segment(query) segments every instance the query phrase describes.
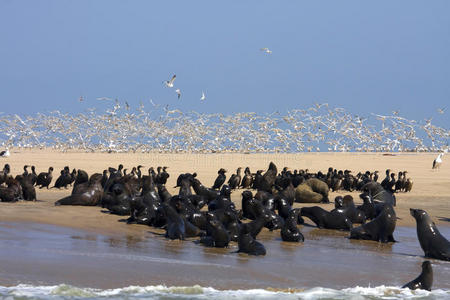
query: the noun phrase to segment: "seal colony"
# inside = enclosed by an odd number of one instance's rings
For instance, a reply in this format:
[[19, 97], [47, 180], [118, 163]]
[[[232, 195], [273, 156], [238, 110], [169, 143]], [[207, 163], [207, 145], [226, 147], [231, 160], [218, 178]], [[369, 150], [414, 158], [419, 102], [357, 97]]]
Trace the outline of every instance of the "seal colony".
[[[72, 187], [72, 194], [57, 201], [55, 205], [100, 205], [108, 209], [111, 213], [128, 216], [127, 222], [141, 224], [164, 229], [166, 238], [183, 240], [189, 238], [197, 240], [199, 244], [208, 247], [226, 247], [233, 243], [237, 244], [238, 252], [253, 255], [265, 255], [268, 251], [258, 239], [258, 235], [264, 227], [273, 231], [279, 230], [281, 240], [295, 243], [306, 242], [298, 226], [310, 220], [320, 228], [329, 228], [349, 231], [349, 238], [371, 239], [382, 242], [394, 242], [396, 193], [405, 192], [404, 189], [385, 189], [377, 180], [377, 172], [360, 172], [354, 176], [350, 170], [336, 170], [331, 168], [326, 172], [311, 173], [307, 170], [291, 170], [284, 168], [279, 172], [277, 166], [271, 162], [266, 170], [253, 173], [247, 167], [240, 183], [235, 181], [239, 174], [239, 169], [232, 176], [234, 186], [241, 186], [244, 178], [248, 187], [254, 187], [255, 192], [249, 189], [242, 192], [242, 210], [237, 210], [230, 196], [233, 190], [229, 185], [224, 185], [226, 179], [221, 178], [222, 183], [214, 188], [209, 188], [202, 184], [195, 172], [179, 174], [177, 181], [178, 195], [171, 195], [165, 186], [170, 176], [166, 168], [148, 169], [147, 174], [141, 173], [142, 165], [134, 168], [129, 172], [122, 165], [89, 175], [83, 170], [71, 169], [67, 166], [61, 170], [59, 184], [54, 183], [54, 188]], [[316, 198], [321, 198], [320, 202], [328, 202], [329, 190], [360, 191], [360, 198], [365, 202], [360, 206], [356, 206], [351, 196], [338, 197], [334, 199], [335, 209], [328, 211], [310, 206], [294, 209], [293, 203], [308, 203], [307, 198], [298, 196], [298, 189], [302, 190], [305, 185], [312, 190], [310, 203], [316, 203]], [[30, 173], [26, 166], [22, 175], [13, 179], [9, 165], [4, 167], [2, 178], [8, 182], [28, 178], [32, 182], [34, 167]], [[219, 170], [219, 175], [225, 175], [224, 169]], [[391, 182], [393, 177], [388, 173]], [[41, 178], [48, 178], [42, 174]]]

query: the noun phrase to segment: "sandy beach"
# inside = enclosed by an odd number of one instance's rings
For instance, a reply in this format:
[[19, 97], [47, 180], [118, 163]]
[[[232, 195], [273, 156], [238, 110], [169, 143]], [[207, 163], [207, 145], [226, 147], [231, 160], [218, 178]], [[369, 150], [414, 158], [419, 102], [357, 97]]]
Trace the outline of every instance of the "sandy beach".
[[[207, 248], [196, 244], [195, 239], [183, 241], [170, 241], [159, 235], [164, 231], [141, 225], [126, 225], [124, 217], [112, 215], [100, 207], [54, 206], [55, 201], [69, 194], [71, 189], [37, 190], [38, 202], [0, 203], [0, 285], [13, 286], [22, 283], [68, 284], [84, 287], [111, 288], [135, 285], [143, 286], [161, 284], [168, 286], [209, 286], [219, 289], [249, 289], [254, 288], [273, 289], [310, 288], [318, 286], [341, 289], [346, 287], [391, 285], [398, 286], [414, 277], [419, 271], [424, 257], [415, 232], [415, 221], [409, 214], [409, 207], [427, 210], [446, 238], [450, 236], [450, 168], [444, 163], [440, 170], [430, 170], [435, 154], [398, 154], [386, 156], [379, 153], [360, 153], [243, 154], [160, 154], [114, 153], [62, 153], [51, 150], [22, 150], [14, 149], [10, 158], [0, 160], [11, 165], [13, 174], [22, 173], [23, 164], [35, 165], [38, 173], [44, 171], [50, 166], [54, 166], [56, 174], [65, 166], [84, 170], [91, 174], [121, 163], [129, 169], [141, 163], [144, 167], [168, 166], [170, 175], [167, 186], [172, 194], [179, 193], [174, 187], [176, 178], [180, 172], [197, 172], [200, 180], [207, 186], [211, 186], [220, 167], [227, 168], [229, 177], [237, 167], [249, 166], [253, 172], [259, 169], [266, 169], [271, 160], [280, 168], [287, 166], [293, 169], [325, 170], [331, 166], [338, 169], [349, 169], [355, 172], [378, 169], [382, 175], [387, 167], [396, 172], [406, 170], [414, 183], [412, 192], [397, 194], [396, 214], [399, 218], [394, 236], [399, 243], [381, 244], [376, 242], [348, 240], [348, 232], [316, 229], [310, 220], [300, 228], [305, 237], [305, 242], [300, 244], [282, 242], [278, 231], [263, 230], [258, 238], [266, 247], [267, 255], [262, 258], [233, 253], [238, 249], [235, 242], [225, 249]], [[450, 283], [446, 279], [450, 270], [447, 262], [432, 260], [435, 274], [435, 288], [450, 289]], [[232, 192], [232, 200], [240, 207], [242, 189]], [[331, 201], [337, 195], [348, 194], [344, 192], [331, 193]], [[330, 210], [334, 204], [319, 204]], [[358, 192], [351, 193], [359, 204]], [[315, 204], [294, 204], [298, 207], [311, 206]], [[186, 274], [195, 274], [195, 278]]]
[[[167, 184], [170, 193], [175, 194], [179, 192], [174, 187], [178, 174], [186, 172], [197, 172], [199, 180], [206, 186], [211, 186], [216, 178], [218, 168], [228, 169], [227, 178], [239, 167], [249, 167], [254, 172], [259, 169], [266, 170], [269, 162], [273, 161], [280, 169], [286, 166], [292, 169], [308, 169], [313, 172], [326, 171], [330, 166], [339, 169], [350, 169], [354, 174], [360, 172], [380, 170], [380, 182], [384, 177], [384, 171], [388, 168], [395, 172], [406, 170], [414, 183], [411, 193], [398, 193], [396, 212], [399, 218], [397, 226], [415, 226], [415, 221], [409, 214], [409, 208], [420, 208], [426, 210], [438, 226], [450, 226], [450, 168], [445, 161], [439, 170], [431, 170], [432, 161], [437, 155], [429, 153], [410, 153], [387, 155], [380, 153], [312, 153], [290, 154], [171, 154], [143, 153], [85, 153], [81, 152], [63, 153], [52, 150], [33, 150], [13, 149], [11, 157], [2, 159], [0, 163], [10, 163], [13, 174], [21, 174], [24, 164], [35, 165], [38, 173], [46, 171], [50, 165], [55, 169], [53, 183], [63, 167], [67, 165], [71, 168], [82, 169], [91, 174], [95, 172], [99, 173], [111, 166], [116, 167], [121, 163], [130, 170], [134, 166], [141, 164], [147, 169], [152, 166], [167, 166], [170, 177]], [[37, 190], [38, 202], [0, 203], [1, 221], [16, 222], [36, 222], [109, 233], [138, 232], [145, 230], [139, 225], [127, 225], [117, 221], [124, 218], [104, 213], [101, 207], [55, 207], [53, 202], [70, 194], [70, 188], [67, 190], [47, 189]], [[332, 201], [336, 195], [352, 194], [356, 203], [361, 203], [358, 192], [351, 193], [340, 191], [329, 195]], [[237, 190], [232, 193], [232, 200], [240, 208], [242, 190]], [[326, 209], [332, 209], [333, 204], [320, 204]], [[313, 204], [294, 204], [299, 207]]]

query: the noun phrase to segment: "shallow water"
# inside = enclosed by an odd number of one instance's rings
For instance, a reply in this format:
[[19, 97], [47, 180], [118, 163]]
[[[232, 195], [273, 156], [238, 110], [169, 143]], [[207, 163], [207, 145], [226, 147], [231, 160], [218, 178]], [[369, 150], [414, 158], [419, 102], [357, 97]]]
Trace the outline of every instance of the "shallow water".
[[[243, 254], [232, 253], [238, 249], [234, 242], [228, 249], [206, 248], [195, 243], [195, 239], [186, 241], [170, 241], [151, 232], [152, 228], [143, 236], [109, 236], [48, 225], [29, 223], [0, 223], [0, 285], [14, 287], [20, 290], [24, 288], [21, 284], [30, 284], [32, 288], [45, 289], [62, 284], [70, 285], [69, 289], [75, 287], [87, 287], [101, 289], [113, 289], [131, 286], [152, 287], [158, 286], [213, 287], [207, 292], [220, 298], [230, 296], [239, 289], [301, 289], [302, 293], [314, 291], [320, 286], [332, 290], [331, 298], [340, 297], [354, 291], [344, 290], [358, 286], [364, 287], [399, 286], [413, 279], [420, 273], [423, 254], [416, 236], [415, 228], [397, 227], [393, 236], [400, 242], [386, 245], [374, 242], [349, 240], [347, 232], [319, 229], [307, 226], [299, 227], [305, 236], [305, 242], [298, 244], [282, 242], [278, 232], [263, 231], [257, 238], [266, 246], [267, 255], [263, 257], [254, 257]], [[434, 272], [434, 288], [450, 298], [450, 263], [431, 259]], [[441, 226], [440, 232], [449, 239], [450, 227]], [[2, 287], [0, 296], [10, 295], [10, 290]], [[378, 290], [376, 298], [391, 288], [382, 287], [383, 293]], [[403, 295], [404, 291], [397, 289], [395, 293]]]

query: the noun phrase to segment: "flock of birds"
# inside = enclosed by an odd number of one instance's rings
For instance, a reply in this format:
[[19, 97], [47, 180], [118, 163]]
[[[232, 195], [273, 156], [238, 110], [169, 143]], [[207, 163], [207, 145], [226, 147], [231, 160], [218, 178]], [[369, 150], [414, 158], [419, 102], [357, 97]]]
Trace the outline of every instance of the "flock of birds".
[[[379, 183], [378, 171], [359, 172], [356, 176], [349, 170], [337, 170], [330, 167], [327, 172], [312, 173], [307, 170], [290, 170], [286, 167], [279, 173], [275, 163], [270, 163], [267, 171], [259, 170], [254, 174], [247, 167], [242, 175], [242, 168], [238, 168], [226, 183], [226, 170], [221, 167], [211, 189], [205, 186], [198, 180], [196, 172], [180, 174], [177, 179], [178, 195], [171, 195], [165, 186], [170, 176], [166, 167], [149, 168], [147, 174], [143, 174], [141, 165], [132, 168], [130, 173], [121, 165], [116, 169], [111, 167], [101, 173], [95, 173], [90, 176], [83, 170], [72, 170], [67, 166], [61, 171], [52, 188], [67, 188], [73, 184], [71, 195], [56, 201], [55, 205], [70, 205], [101, 206], [108, 209], [110, 213], [128, 216], [127, 223], [146, 225], [166, 230], [164, 236], [169, 239], [199, 238], [198, 244], [208, 247], [228, 247], [232, 242], [236, 242], [238, 251], [252, 255], [266, 255], [265, 246], [257, 240], [257, 236], [264, 227], [272, 231], [279, 230], [282, 240], [288, 242], [305, 242], [304, 237], [297, 226], [306, 222], [303, 218], [308, 218], [319, 228], [336, 229], [350, 231], [350, 238], [372, 240], [382, 242], [395, 242], [392, 234], [395, 228], [395, 198], [394, 193], [411, 191], [412, 181], [407, 176], [407, 171], [400, 171], [396, 180], [394, 171], [386, 170], [386, 177]], [[13, 177], [8, 163], [0, 173], [0, 201], [5, 202], [14, 202], [20, 200], [36, 200], [35, 186], [49, 189], [53, 178], [53, 167], [49, 167], [48, 171], [37, 174], [34, 166], [24, 166], [23, 173]], [[355, 205], [350, 195], [335, 197], [335, 209], [328, 211], [318, 206], [294, 208], [294, 202], [311, 203], [315, 193], [321, 197], [316, 202], [329, 203], [328, 194], [330, 190], [361, 191], [360, 197], [364, 203], [359, 206]], [[417, 279], [404, 286], [411, 288], [431, 289], [432, 273], [431, 280], [425, 281]], [[242, 187], [242, 209], [237, 209], [231, 198], [232, 191]], [[429, 277], [431, 270], [431, 264], [425, 262], [421, 276]], [[450, 256], [444, 253], [442, 257], [433, 257], [450, 261]], [[307, 199], [302, 198], [304, 190], [309, 190]], [[380, 233], [374, 234], [373, 229], [382, 228]]]
[[[148, 110], [142, 102], [135, 110], [127, 102], [122, 103], [117, 100], [104, 111], [89, 108], [85, 113], [73, 114], [56, 111], [25, 116], [14, 115], [0, 115], [0, 142], [4, 147], [37, 148], [50, 147], [63, 151], [74, 149], [105, 152], [163, 152], [167, 153], [184, 152], [204, 153], [229, 152], [251, 153], [266, 152], [285, 153], [315, 151], [325, 151], [340, 152], [356, 151], [360, 152], [433, 151], [440, 152], [449, 150], [448, 142], [450, 130], [434, 125], [431, 119], [420, 121], [407, 119], [394, 112], [390, 115], [371, 114], [365, 117], [354, 115], [342, 108], [332, 108], [326, 104], [315, 104], [309, 108], [289, 110], [285, 113], [258, 114], [253, 112], [232, 114], [185, 112], [156, 104], [150, 99]], [[170, 88], [174, 85], [175, 76], [164, 83]], [[202, 99], [206, 97], [202, 92]]]

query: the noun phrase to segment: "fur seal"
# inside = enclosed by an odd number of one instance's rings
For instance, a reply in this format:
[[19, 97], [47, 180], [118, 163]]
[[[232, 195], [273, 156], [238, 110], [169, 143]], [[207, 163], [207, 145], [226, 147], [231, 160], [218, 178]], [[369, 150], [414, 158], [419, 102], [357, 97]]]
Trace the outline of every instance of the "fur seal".
[[395, 229], [396, 221], [396, 215], [394, 210], [392, 206], [388, 204], [385, 204], [381, 212], [375, 219], [370, 222], [358, 227], [352, 229], [350, 233], [350, 239], [360, 239], [367, 240], [380, 241], [384, 243], [391, 242], [395, 242], [393, 237], [393, 233]]
[[394, 206], [396, 205], [396, 199], [394, 195], [383, 187], [381, 184], [372, 181], [367, 183], [361, 188], [362, 192], [368, 193], [372, 196], [375, 203], [386, 203], [391, 205]]
[[266, 250], [264, 246], [253, 238], [248, 227], [248, 224], [241, 224], [239, 231], [238, 242], [238, 246], [239, 248], [237, 252], [248, 253], [246, 254], [258, 256], [259, 255], [264, 255], [266, 254]]
[[164, 213], [165, 216], [167, 220], [166, 231], [166, 235], [165, 233], [166, 238], [173, 239], [171, 240], [177, 239], [184, 240], [186, 235], [186, 230], [184, 221], [182, 217], [178, 214], [174, 208], [167, 203], [163, 203], [162, 206]]
[[328, 195], [329, 191], [329, 188], [327, 184], [321, 180], [316, 178], [310, 178], [303, 183], [297, 186], [295, 190], [295, 201], [302, 203], [317, 203], [321, 202], [325, 203], [329, 203]]
[[312, 207], [305, 207], [301, 208], [301, 213], [300, 211], [301, 216], [307, 217], [313, 221], [318, 228], [332, 229], [351, 230], [352, 224], [348, 217], [341, 213], [329, 212], [318, 206]]
[[424, 261], [422, 264], [422, 271], [420, 275], [415, 279], [410, 282], [409, 282], [402, 286], [402, 288], [408, 288], [412, 290], [419, 289], [421, 289], [431, 291], [431, 289], [433, 281], [433, 272], [432, 267], [430, 261]]
[[211, 247], [218, 247], [220, 248], [227, 247], [230, 241], [230, 237], [228, 232], [223, 224], [218, 220], [214, 214], [210, 213], [206, 215], [208, 222], [206, 228], [207, 235], [201, 238], [200, 242], [206, 246]]
[[103, 189], [101, 185], [102, 174], [96, 173], [90, 177], [88, 182], [81, 183], [75, 186], [74, 185], [73, 193], [69, 196], [61, 199], [55, 202], [55, 205], [71, 205], [92, 206], [96, 206], [101, 200], [103, 196]]
[[302, 242], [304, 241], [304, 237], [297, 227], [298, 217], [300, 213], [300, 209], [292, 209], [289, 213], [288, 217], [286, 218], [285, 223], [282, 228], [281, 231], [281, 237], [283, 241], [292, 242]]
[[347, 195], [343, 197], [339, 196], [335, 198], [335, 208], [330, 212], [335, 212], [344, 214], [345, 215], [349, 218], [352, 223], [357, 223], [364, 224], [366, 219], [365, 214], [364, 212], [356, 208], [353, 201], [353, 197], [349, 195]]
[[443, 260], [450, 261], [450, 242], [443, 236], [441, 234], [429, 215], [428, 215], [426, 211], [418, 209], [410, 209], [410, 214], [415, 218], [417, 225], [417, 233], [420, 244], [424, 252], [426, 257], [434, 258]]

